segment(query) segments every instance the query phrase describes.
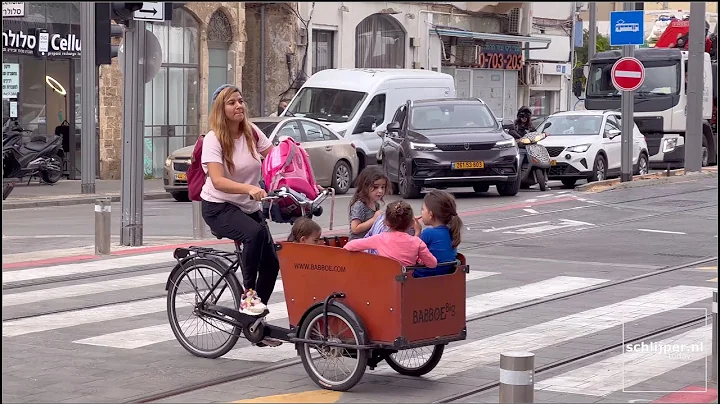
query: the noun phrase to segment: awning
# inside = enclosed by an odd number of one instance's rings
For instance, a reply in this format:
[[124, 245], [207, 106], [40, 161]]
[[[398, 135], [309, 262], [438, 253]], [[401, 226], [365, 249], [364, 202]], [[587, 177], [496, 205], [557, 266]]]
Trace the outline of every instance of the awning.
[[533, 43], [550, 44], [552, 39], [548, 38], [503, 34], [485, 33], [466, 31], [457, 29], [439, 28], [430, 28], [430, 33], [435, 33], [443, 36], [447, 36], [485, 40], [490, 40], [512, 42], [524, 42]]

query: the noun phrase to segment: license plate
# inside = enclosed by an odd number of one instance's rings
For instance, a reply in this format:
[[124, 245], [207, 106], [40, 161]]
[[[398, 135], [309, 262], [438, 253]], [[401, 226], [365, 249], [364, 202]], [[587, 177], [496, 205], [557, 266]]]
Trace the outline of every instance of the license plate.
[[551, 166], [555, 166], [557, 163], [557, 161], [555, 160], [550, 160], [550, 162]]
[[482, 161], [471, 161], [469, 162], [454, 162], [453, 164], [453, 168], [456, 169], [483, 169], [484, 167], [484, 162]]
[[176, 180], [187, 181], [187, 174], [185, 173], [179, 173], [174, 175]]

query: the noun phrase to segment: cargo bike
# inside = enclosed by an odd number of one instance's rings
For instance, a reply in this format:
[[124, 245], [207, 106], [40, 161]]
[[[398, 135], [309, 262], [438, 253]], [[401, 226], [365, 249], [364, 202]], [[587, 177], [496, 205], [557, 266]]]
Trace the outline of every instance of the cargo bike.
[[[293, 344], [309, 377], [322, 388], [339, 391], [347, 391], [360, 381], [368, 367], [372, 370], [383, 361], [400, 374], [411, 376], [422, 376], [435, 368], [442, 356], [446, 344], [466, 338], [465, 306], [467, 265], [464, 257], [458, 253], [457, 261], [438, 264], [453, 268], [450, 274], [426, 277], [414, 277], [414, 272], [424, 267], [405, 267], [395, 260], [361, 252], [350, 252], [342, 248], [348, 237], [325, 237], [321, 246], [284, 242], [275, 244], [280, 264], [281, 283], [276, 284], [275, 292], [282, 287], [286, 302], [267, 305], [269, 310], [257, 316], [241, 313], [238, 309], [243, 289], [236, 275], [240, 262], [242, 246], [236, 243], [236, 251], [230, 252], [200, 247], [178, 248], [173, 255], [179, 261], [170, 274], [167, 284], [167, 312], [172, 331], [181, 345], [192, 354], [206, 358], [217, 358], [229, 353], [241, 335], [253, 344], [261, 344], [268, 338]], [[268, 194], [268, 199], [291, 198], [303, 207], [303, 214], [309, 216], [327, 192], [312, 201], [285, 188]], [[286, 318], [289, 324], [288, 329], [267, 322]], [[213, 345], [198, 342], [194, 337], [207, 337]], [[185, 327], [182, 321], [196, 319], [195, 326]], [[181, 313], [178, 303], [185, 303], [187, 311]], [[256, 349], [284, 349], [279, 346]]]

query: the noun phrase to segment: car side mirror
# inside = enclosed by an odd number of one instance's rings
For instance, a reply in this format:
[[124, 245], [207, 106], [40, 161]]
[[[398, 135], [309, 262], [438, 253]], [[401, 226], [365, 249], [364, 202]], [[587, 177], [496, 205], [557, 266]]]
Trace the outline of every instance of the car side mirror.
[[355, 131], [354, 130], [354, 134], [374, 131], [376, 126], [375, 121], [375, 117], [370, 115], [361, 117]]
[[608, 138], [612, 139], [616, 137], [621, 134], [621, 131], [617, 129], [610, 129], [608, 132]]
[[401, 128], [399, 122], [392, 122], [387, 125], [387, 132], [390, 133], [395, 133], [399, 132]]

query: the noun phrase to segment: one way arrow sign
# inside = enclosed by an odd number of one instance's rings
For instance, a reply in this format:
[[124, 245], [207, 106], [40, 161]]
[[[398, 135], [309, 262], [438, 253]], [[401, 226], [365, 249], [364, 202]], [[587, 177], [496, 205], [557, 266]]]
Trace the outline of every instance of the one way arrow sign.
[[134, 12], [133, 20], [154, 21], [165, 21], [165, 12], [166, 4], [163, 2], [143, 2], [143, 5], [141, 9]]

